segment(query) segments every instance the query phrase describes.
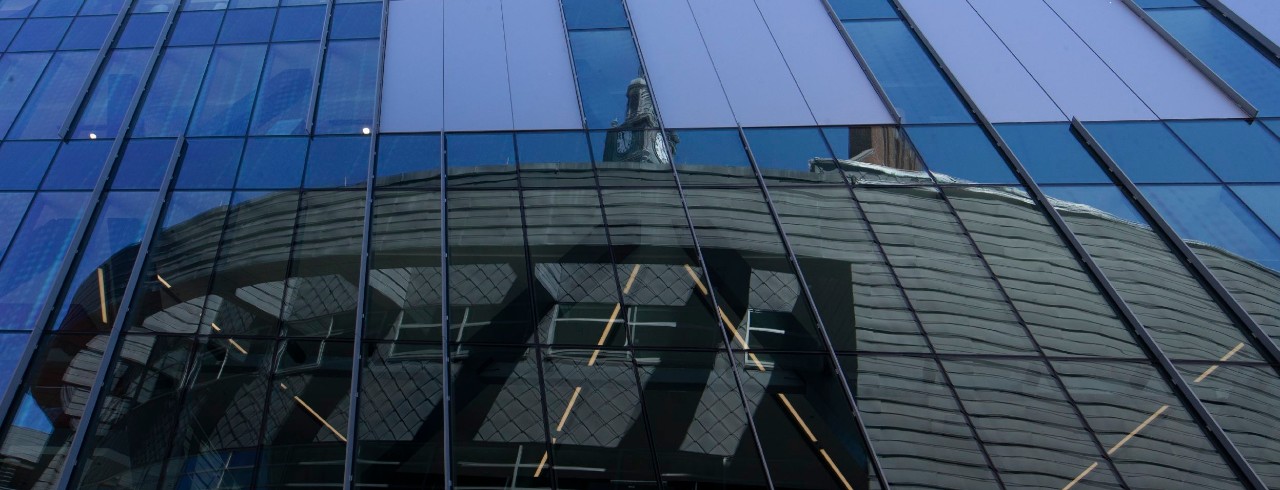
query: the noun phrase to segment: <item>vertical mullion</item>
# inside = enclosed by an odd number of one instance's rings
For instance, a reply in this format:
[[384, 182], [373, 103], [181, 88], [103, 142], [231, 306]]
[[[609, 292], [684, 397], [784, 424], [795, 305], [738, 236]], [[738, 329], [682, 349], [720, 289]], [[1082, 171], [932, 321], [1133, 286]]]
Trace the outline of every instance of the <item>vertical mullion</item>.
[[[328, 50], [328, 40], [331, 23], [336, 0], [327, 0], [325, 13], [321, 31], [315, 73], [313, 77], [304, 130], [306, 135], [312, 135], [314, 131], [320, 88]], [[387, 29], [384, 22], [383, 30]], [[266, 65], [264, 60], [264, 71]]]
[[453, 490], [454, 486], [452, 466], [453, 462], [452, 447], [453, 424], [452, 365], [450, 346], [450, 299], [448, 211], [448, 164], [447, 139], [445, 131], [448, 121], [447, 111], [444, 110], [446, 98], [447, 76], [446, 63], [448, 48], [446, 34], [447, 24], [444, 20], [449, 5], [442, 0], [441, 7], [441, 47], [444, 52], [441, 57], [440, 67], [442, 88], [440, 93], [441, 123], [439, 137], [439, 175], [440, 212], [441, 320], [441, 368], [442, 446], [442, 464], [443, 490]]
[[[126, 0], [117, 15], [97, 56], [88, 71], [88, 75], [70, 107], [70, 111], [67, 115], [58, 132], [58, 139], [65, 140], [68, 132], [78, 117], [81, 107], [93, 86], [101, 67], [113, 49], [117, 37], [135, 2]], [[175, 12], [179, 10], [179, 5], [175, 5], [166, 20], [166, 25], [171, 25]], [[164, 45], [164, 38], [157, 40], [157, 48]], [[126, 131], [121, 131], [117, 140], [122, 139]], [[139, 89], [140, 94], [146, 83], [142, 83]], [[126, 117], [126, 121], [131, 116], [132, 107]]]
[[390, 0], [381, 0], [382, 5], [379, 36], [378, 67], [376, 73], [375, 88], [369, 147], [361, 243], [354, 335], [352, 347], [352, 368], [349, 395], [347, 438], [344, 466], [343, 489], [354, 489], [354, 476], [357, 453], [360, 384], [363, 365], [364, 337], [366, 322], [368, 297], [367, 293], [370, 262], [373, 204], [375, 187], [377, 152], [379, 137], [383, 79], [387, 41]]

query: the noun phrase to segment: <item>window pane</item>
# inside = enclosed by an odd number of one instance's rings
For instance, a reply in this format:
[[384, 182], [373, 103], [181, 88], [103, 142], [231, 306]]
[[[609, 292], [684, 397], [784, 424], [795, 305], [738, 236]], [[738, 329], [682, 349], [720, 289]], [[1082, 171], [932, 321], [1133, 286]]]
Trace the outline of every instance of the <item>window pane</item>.
[[561, 0], [568, 29], [585, 29], [627, 27], [626, 13], [623, 8], [621, 0]]
[[1111, 179], [1096, 162], [1083, 143], [1073, 132], [1068, 124], [1004, 124], [997, 126], [997, 131], [1037, 183], [1110, 183]]
[[213, 44], [216, 38], [225, 13], [221, 11], [211, 11], [209, 12], [182, 12], [176, 19], [172, 34], [169, 40], [169, 46], [204, 45]]
[[519, 197], [516, 191], [451, 191], [448, 197], [450, 324], [450, 338], [456, 342], [470, 342], [522, 344], [536, 339], [533, 301], [525, 254], [525, 242], [521, 222]]
[[93, 189], [101, 174], [112, 145], [112, 141], [90, 141], [81, 140], [64, 143], [52, 165], [51, 169], [42, 186], [45, 189], [65, 189], [88, 190]]
[[265, 73], [258, 90], [258, 100], [256, 104], [250, 133], [278, 135], [301, 134], [305, 132], [305, 121], [312, 99], [312, 86], [319, 45], [315, 43], [272, 44], [266, 63]]
[[342, 483], [350, 400], [352, 344], [348, 342], [284, 340], [281, 350], [286, 354], [276, 362], [262, 439], [263, 453], [258, 463], [258, 485], [262, 487], [321, 487]]
[[177, 174], [175, 189], [230, 189], [234, 184], [245, 140], [237, 139], [186, 139], [186, 149]]
[[549, 449], [543, 417], [543, 396], [536, 355], [534, 349], [483, 347], [462, 347], [458, 355], [452, 357], [453, 391], [450, 396], [453, 406], [455, 428], [452, 439], [455, 481], [458, 486], [482, 486], [489, 482], [512, 482], [522, 488], [551, 488], [551, 471], [546, 470], [543, 463], [536, 463]]
[[111, 182], [111, 189], [159, 189], [165, 172], [173, 155], [175, 141], [168, 139], [136, 139], [128, 142], [120, 159]]
[[23, 26], [8, 48], [9, 52], [34, 51], [47, 51], [55, 49], [61, 41], [71, 22], [71, 18], [48, 18], [46, 19], [30, 19]]
[[121, 127], [127, 111], [140, 83], [144, 82], [140, 77], [151, 55], [150, 49], [113, 50], [87, 98], [86, 104], [71, 136], [78, 138], [115, 138]]
[[59, 146], [58, 142], [40, 141], [25, 142], [21, 141], [9, 141], [0, 146], [0, 174], [6, 175], [6, 179], [0, 179], [0, 189], [9, 190], [32, 190], [38, 187]]
[[249, 122], [250, 111], [254, 102], [254, 91], [257, 86], [266, 49], [266, 45], [246, 45], [242, 46], [220, 46], [214, 52], [192, 118], [189, 134], [193, 136], [222, 135], [243, 135]]
[[[634, 80], [640, 80], [640, 65], [629, 29], [616, 30], [598, 30], [569, 32], [581, 99], [589, 128], [609, 128], [615, 123], [622, 124], [628, 115], [628, 90]], [[655, 123], [647, 127], [656, 127]]]
[[300, 185], [307, 152], [307, 138], [286, 138], [274, 137], [272, 138], [251, 138], [247, 140], [244, 152], [244, 158], [237, 179], [237, 188], [295, 188]]
[[395, 339], [440, 342], [441, 338], [443, 276], [440, 262], [441, 236], [440, 196], [437, 191], [379, 191], [375, 194], [372, 227], [369, 285], [368, 321], [365, 330], [366, 337], [376, 339]]
[[159, 66], [139, 111], [133, 132], [133, 136], [177, 136], [185, 128], [211, 53], [211, 47], [194, 47], [192, 48], [171, 48], [166, 50], [159, 62]]
[[439, 345], [404, 342], [367, 342], [362, 377], [356, 448], [355, 484], [359, 486], [385, 486], [393, 488], [420, 488], [432, 490], [444, 487], [442, 375], [444, 370]]
[[905, 129], [936, 180], [940, 183], [1017, 183], [1016, 179], [1002, 155], [998, 153], [993, 143], [982, 128], [976, 125], [960, 125], [956, 126], [910, 126]]
[[51, 53], [31, 53], [29, 54], [5, 54], [0, 60], [0, 79], [5, 80], [0, 85], [0, 132], [8, 132], [44, 69], [51, 57]]
[[34, 90], [28, 103], [10, 131], [9, 138], [24, 139], [49, 138], [57, 137], [59, 131], [66, 120], [69, 111], [74, 110], [73, 103], [88, 77], [92, 75], [89, 71], [97, 53], [92, 51], [56, 52], [46, 69], [38, 85]]
[[97, 49], [102, 46], [115, 20], [113, 16], [95, 16], [91, 17], [77, 17], [70, 27], [67, 34], [60, 45], [61, 49]]
[[1260, 52], [1220, 18], [1203, 8], [1155, 10], [1147, 12], [1173, 35], [1179, 43], [1186, 47], [1261, 111], [1263, 115], [1280, 115], [1280, 93], [1272, 88], [1280, 84], [1280, 67], [1272, 59]]
[[1138, 183], [1155, 182], [1217, 182], [1216, 178], [1162, 122], [1111, 122], [1090, 124], [1086, 128], [1131, 180]]
[[275, 17], [275, 9], [266, 9], [233, 10], [226, 13], [226, 17], [217, 40], [219, 44], [265, 42], [270, 39]]
[[1181, 121], [1168, 124], [1173, 130], [1224, 182], [1280, 182], [1280, 140], [1259, 124], [1249, 124], [1244, 121]]
[[150, 14], [146, 15], [130, 15], [117, 41], [116, 48], [130, 48], [153, 47], [157, 41], [166, 18], [166, 14]]
[[319, 103], [316, 113], [315, 133], [360, 133], [369, 129], [373, 115], [373, 100], [377, 66], [378, 40], [332, 42], [328, 45], [324, 76], [321, 83]]
[[361, 136], [351, 137], [318, 137], [313, 140], [309, 154], [304, 185], [307, 188], [334, 187], [347, 187], [364, 182], [367, 176], [370, 154], [369, 150], [370, 138]]
[[58, 268], [64, 258], [88, 201], [87, 193], [40, 193], [34, 200], [0, 267], [0, 325], [0, 329], [27, 330], [38, 328], [33, 323], [48, 294]]
[[967, 122], [973, 120], [967, 110], [919, 41], [903, 22], [897, 20], [844, 22], [846, 30], [861, 52], [886, 93], [903, 118], [904, 122], [918, 123], [941, 122]]
[[440, 169], [440, 138], [439, 134], [419, 135], [405, 135], [385, 134], [379, 137], [378, 144], [376, 176], [378, 186], [401, 184], [419, 186], [431, 189], [438, 189]]
[[277, 26], [272, 36], [272, 41], [286, 41], [319, 40], [323, 27], [325, 16], [325, 8], [321, 6], [304, 6], [304, 7], [280, 8], [277, 19]]
[[336, 5], [333, 11], [333, 17], [329, 33], [329, 39], [350, 39], [377, 38], [381, 29], [382, 13], [382, 4], [378, 3], [348, 4]]

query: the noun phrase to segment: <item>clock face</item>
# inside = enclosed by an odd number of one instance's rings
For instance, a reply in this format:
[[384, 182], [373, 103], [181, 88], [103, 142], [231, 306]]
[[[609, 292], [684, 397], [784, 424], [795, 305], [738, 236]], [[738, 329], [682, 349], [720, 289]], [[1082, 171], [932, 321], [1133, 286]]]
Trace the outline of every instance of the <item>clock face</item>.
[[660, 163], [665, 164], [670, 164], [669, 157], [667, 150], [665, 135], [661, 134], [658, 134], [655, 140], [655, 150], [657, 154], [656, 156]]

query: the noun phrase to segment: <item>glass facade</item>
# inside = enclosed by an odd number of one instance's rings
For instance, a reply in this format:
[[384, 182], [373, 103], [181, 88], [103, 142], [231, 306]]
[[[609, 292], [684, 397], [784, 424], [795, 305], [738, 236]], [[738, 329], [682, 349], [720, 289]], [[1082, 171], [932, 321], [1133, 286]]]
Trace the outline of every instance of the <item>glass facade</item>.
[[1117, 488], [1280, 488], [1280, 118], [1275, 7], [1262, 0], [0, 0], [0, 489], [497, 488], [664, 489]]

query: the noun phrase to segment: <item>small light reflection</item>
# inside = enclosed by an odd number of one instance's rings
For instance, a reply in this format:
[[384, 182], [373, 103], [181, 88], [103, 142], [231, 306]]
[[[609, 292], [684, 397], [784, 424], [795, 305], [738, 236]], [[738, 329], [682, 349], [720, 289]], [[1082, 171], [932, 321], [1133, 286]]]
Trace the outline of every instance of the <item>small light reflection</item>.
[[371, 133], [371, 129], [368, 127], [364, 127], [363, 129], [362, 127], [362, 132], [364, 135], [368, 135]]
[[90, 133], [89, 135], [89, 139], [97, 139], [97, 137], [96, 133]]

